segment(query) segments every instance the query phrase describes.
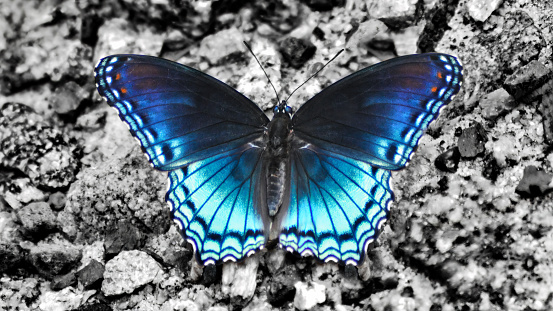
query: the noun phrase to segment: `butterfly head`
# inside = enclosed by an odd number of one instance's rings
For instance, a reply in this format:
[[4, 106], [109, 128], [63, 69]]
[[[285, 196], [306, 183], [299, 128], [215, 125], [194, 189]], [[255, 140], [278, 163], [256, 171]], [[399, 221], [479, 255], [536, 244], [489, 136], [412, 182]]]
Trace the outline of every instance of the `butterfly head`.
[[278, 115], [285, 115], [290, 118], [293, 111], [291, 107], [286, 104], [288, 103], [284, 100], [278, 104], [278, 105], [273, 108], [274, 117], [276, 117]]

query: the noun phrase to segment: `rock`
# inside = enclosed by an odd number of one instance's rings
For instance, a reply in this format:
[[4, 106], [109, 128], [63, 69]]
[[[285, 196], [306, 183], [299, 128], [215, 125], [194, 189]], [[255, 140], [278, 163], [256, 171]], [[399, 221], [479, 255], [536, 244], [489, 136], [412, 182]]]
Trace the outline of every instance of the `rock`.
[[27, 205], [16, 212], [22, 224], [22, 231], [32, 240], [36, 242], [47, 237], [49, 233], [56, 231], [57, 225], [56, 216], [51, 209], [48, 203], [44, 202], [35, 202]]
[[537, 90], [542, 93], [542, 99], [540, 108], [543, 116], [543, 122], [545, 139], [549, 146], [553, 146], [553, 79]]
[[65, 206], [66, 197], [64, 193], [60, 192], [56, 192], [52, 194], [51, 194], [48, 199], [48, 203], [52, 209], [57, 211], [62, 210]]
[[553, 191], [553, 174], [550, 174], [543, 171], [539, 171], [535, 166], [527, 166], [524, 170], [523, 176], [521, 180], [517, 186], [515, 192], [524, 197], [533, 197], [542, 196], [547, 193]]
[[256, 256], [248, 257], [241, 263], [230, 262], [223, 265], [222, 270], [221, 290], [224, 295], [229, 295], [231, 298], [239, 296], [245, 299], [250, 299], [254, 294], [257, 283], [256, 281], [257, 271], [259, 264], [259, 255]]
[[31, 180], [28, 178], [17, 178], [9, 180], [7, 187], [9, 189], [5, 192], [5, 196], [4, 198], [9, 206], [15, 210], [20, 209], [24, 205], [34, 201], [43, 201], [47, 199], [47, 194], [40, 190], [36, 187], [31, 184]]
[[345, 5], [346, 0], [302, 0], [302, 2], [309, 6], [312, 10], [317, 11], [329, 11], [336, 7], [340, 7]]
[[0, 243], [0, 258], [3, 258], [0, 261], [0, 274], [5, 274], [9, 276], [16, 276], [23, 275], [29, 272], [29, 266], [28, 262], [26, 258], [26, 252], [19, 245], [15, 244], [8, 244]]
[[391, 42], [391, 39], [388, 26], [380, 20], [372, 19], [358, 24], [358, 26], [355, 30], [350, 36], [348, 41], [357, 46], [373, 46], [380, 42]]
[[452, 147], [438, 156], [435, 160], [434, 165], [441, 171], [453, 173], [457, 171], [459, 162], [460, 162], [461, 156], [460, 152], [458, 147]]
[[31, 109], [21, 104], [7, 103], [0, 108], [0, 148], [3, 154], [0, 159], [2, 165], [20, 170], [26, 174], [34, 184], [49, 188], [64, 188], [74, 181], [79, 166], [78, 155], [80, 151], [80, 147], [75, 140], [68, 136], [65, 131], [43, 120], [43, 118]]
[[447, 29], [442, 25], [448, 25], [450, 20], [454, 17], [457, 6], [448, 4], [450, 2], [440, 1], [436, 1], [432, 10], [428, 10], [430, 16], [427, 18], [425, 23], [417, 45], [420, 53], [433, 52], [435, 51], [437, 44], [442, 38]]
[[55, 276], [64, 274], [77, 267], [80, 262], [82, 256], [80, 251], [74, 247], [68, 247], [63, 245], [53, 244], [40, 244], [30, 249], [30, 260], [35, 269], [43, 276], [51, 280]]
[[[69, 224], [66, 229], [64, 222], [59, 224], [64, 226], [63, 230], [72, 236], [78, 232], [79, 236], [89, 242], [95, 241], [107, 231], [115, 227], [122, 221], [129, 221], [142, 227], [140, 229], [158, 234], [166, 232], [171, 225], [170, 216], [166, 205], [162, 200], [167, 176], [151, 168], [138, 148], [127, 150], [126, 157], [114, 160], [99, 167], [83, 169], [79, 174], [79, 178], [68, 191], [65, 209], [59, 214], [67, 219]], [[71, 217], [75, 220], [75, 228], [71, 223]]]
[[74, 311], [113, 311], [109, 304], [99, 302], [95, 303], [89, 304], [79, 306], [78, 308], [71, 310]]
[[316, 48], [312, 43], [306, 40], [296, 38], [292, 37], [288, 37], [279, 44], [279, 49], [285, 61], [289, 63], [292, 67], [297, 68], [301, 67], [315, 54]]
[[95, 291], [79, 291], [71, 287], [67, 287], [62, 290], [56, 292], [50, 291], [46, 291], [41, 294], [37, 302], [37, 304], [40, 310], [46, 311], [73, 310], [81, 305], [89, 299], [89, 297], [93, 295]]
[[[505, 14], [500, 20], [498, 24], [498, 29], [492, 33], [482, 35], [481, 40], [483, 40], [484, 46], [501, 67], [503, 72], [517, 72], [534, 60], [538, 59], [540, 53], [547, 44], [542, 31], [535, 23], [533, 18], [526, 12], [522, 10], [514, 10]], [[506, 80], [503, 75], [499, 75], [493, 71], [483, 72], [481, 79], [487, 79], [488, 75], [491, 81], [497, 81], [498, 84], [504, 83], [503, 87], [518, 100], [519, 98], [507, 87], [509, 76]], [[510, 78], [516, 80], [519, 78], [514, 73]], [[481, 71], [488, 69], [484, 67]]]
[[403, 28], [411, 24], [415, 20], [415, 16], [417, 1], [415, 0], [393, 0], [389, 1], [367, 0], [366, 3], [367, 11], [371, 19], [380, 19], [390, 27], [395, 28]]
[[531, 93], [553, 77], [553, 71], [537, 60], [534, 60], [527, 65], [517, 69], [514, 73], [507, 78], [504, 83], [504, 88], [517, 100], [527, 103], [532, 101]]
[[229, 29], [220, 31], [215, 34], [207, 36], [201, 41], [199, 50], [198, 51], [198, 55], [207, 59], [212, 64], [218, 64], [223, 60], [230, 57], [231, 55], [240, 54], [247, 50], [243, 42], [245, 39], [242, 32], [235, 28], [231, 28]]
[[50, 101], [53, 108], [58, 114], [67, 114], [76, 110], [84, 99], [90, 97], [90, 93], [73, 81], [70, 81], [55, 89], [54, 95]]
[[391, 37], [393, 41], [397, 55], [400, 56], [412, 54], [416, 54], [418, 49], [417, 45], [419, 40], [419, 37], [422, 32], [424, 28], [423, 24], [411, 26], [396, 32], [391, 33]]
[[482, 22], [486, 21], [493, 12], [502, 4], [503, 0], [469, 0], [466, 5], [469, 14], [473, 19], [477, 21]]
[[106, 256], [110, 257], [117, 254], [123, 250], [132, 250], [138, 247], [142, 244], [142, 236], [140, 231], [128, 221], [121, 221], [107, 232], [105, 237], [104, 244], [105, 252]]
[[104, 278], [101, 288], [102, 292], [107, 296], [119, 295], [125, 293], [129, 294], [140, 287], [151, 282], [157, 281], [162, 277], [163, 273], [160, 264], [156, 262], [153, 258], [144, 252], [135, 250], [124, 251], [106, 263], [105, 267]]
[[50, 284], [50, 288], [55, 291], [61, 290], [69, 286], [71, 286], [77, 283], [77, 278], [75, 273], [73, 272], [69, 272], [68, 274], [55, 276], [52, 280]]
[[501, 115], [512, 109], [515, 105], [515, 100], [505, 89], [501, 88], [487, 94], [479, 101], [479, 105], [482, 110], [482, 116], [489, 120], [494, 120]]
[[324, 285], [314, 282], [297, 282], [295, 285], [296, 290], [296, 294], [294, 300], [294, 305], [297, 309], [302, 310], [308, 310], [316, 306], [317, 304], [325, 302], [326, 298], [325, 289], [326, 288]]
[[163, 34], [153, 32], [151, 28], [144, 28], [140, 33], [136, 31], [135, 25], [130, 21], [123, 18], [112, 18], [104, 22], [105, 23], [97, 30], [98, 42], [95, 47], [93, 60], [95, 65], [102, 57], [113, 54], [122, 53], [128, 53], [150, 55], [159, 55], [161, 51], [163, 43]]
[[487, 140], [486, 133], [482, 125], [477, 123], [473, 126], [463, 130], [458, 140], [458, 148], [461, 156], [467, 158], [473, 158], [481, 154], [485, 151], [485, 143]]
[[36, 278], [22, 278], [13, 279], [3, 276], [0, 280], [0, 308], [3, 310], [31, 310], [30, 305], [27, 305], [27, 302], [35, 302], [44, 288]]
[[104, 272], [105, 268], [103, 264], [93, 259], [90, 263], [83, 268], [77, 272], [79, 283], [83, 285], [85, 289], [89, 289], [99, 282], [103, 277]]

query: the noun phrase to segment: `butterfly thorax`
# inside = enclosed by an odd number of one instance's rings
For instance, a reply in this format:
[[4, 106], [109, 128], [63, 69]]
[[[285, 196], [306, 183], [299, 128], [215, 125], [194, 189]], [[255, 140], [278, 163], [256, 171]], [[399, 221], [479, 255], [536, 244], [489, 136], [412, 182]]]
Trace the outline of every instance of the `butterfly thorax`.
[[275, 114], [268, 126], [265, 138], [267, 142], [265, 154], [267, 160], [266, 181], [267, 189], [266, 198], [270, 216], [274, 216], [277, 212], [282, 203], [288, 171], [290, 147], [290, 139], [291, 133], [290, 128], [291, 120], [289, 112], [285, 109], [275, 109]]

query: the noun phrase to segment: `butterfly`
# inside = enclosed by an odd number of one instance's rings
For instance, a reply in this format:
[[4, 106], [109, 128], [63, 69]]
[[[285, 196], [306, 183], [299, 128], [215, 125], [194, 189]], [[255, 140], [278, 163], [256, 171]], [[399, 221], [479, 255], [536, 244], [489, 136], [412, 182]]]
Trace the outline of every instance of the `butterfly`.
[[406, 166], [425, 130], [460, 89], [462, 81], [462, 65], [456, 57], [447, 54], [429, 53], [394, 58], [358, 71], [329, 86], [309, 100], [295, 112], [283, 101], [275, 105], [271, 121], [256, 104], [228, 85], [193, 68], [160, 58], [140, 55], [113, 55], [101, 59], [95, 70], [96, 89], [118, 113], [139, 143], [154, 168], [168, 172], [169, 185], [165, 200], [170, 204], [172, 216], [183, 236], [193, 247], [199, 264], [209, 265], [241, 260], [264, 248], [269, 241], [277, 240], [281, 248], [304, 255], [312, 255], [325, 262], [331, 261], [347, 265], [357, 265], [364, 261], [368, 246], [378, 235], [388, 215], [390, 202], [395, 198], [390, 185], [391, 172]]

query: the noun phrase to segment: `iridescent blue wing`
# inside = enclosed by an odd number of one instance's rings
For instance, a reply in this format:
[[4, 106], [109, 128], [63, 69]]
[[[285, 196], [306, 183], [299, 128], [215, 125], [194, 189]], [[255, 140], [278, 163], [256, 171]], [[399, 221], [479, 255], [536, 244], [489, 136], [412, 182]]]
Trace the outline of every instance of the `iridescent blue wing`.
[[400, 169], [406, 165], [428, 125], [437, 117], [441, 108], [448, 103], [460, 89], [462, 77], [462, 67], [454, 56], [432, 53], [396, 58], [367, 68], [351, 75], [328, 87], [301, 107], [291, 120], [294, 134], [291, 162], [290, 201], [284, 205], [279, 220], [281, 247], [304, 254], [312, 254], [325, 261], [332, 260], [348, 264], [356, 264], [363, 260], [367, 245], [377, 236], [380, 225], [387, 219], [388, 205], [393, 199], [393, 194], [389, 185], [390, 171]]
[[390, 171], [378, 168], [367, 163], [326, 151], [303, 141], [295, 140], [291, 156], [290, 189], [289, 201], [283, 204], [284, 209], [277, 223], [281, 229], [279, 237], [280, 245], [290, 251], [296, 251], [303, 255], [313, 255], [324, 261], [331, 261], [355, 265], [362, 260], [367, 247], [377, 236], [381, 226], [387, 217], [389, 203], [393, 200], [393, 194], [389, 185]]
[[192, 68], [156, 57], [137, 55], [114, 55], [102, 59], [94, 71], [98, 92], [107, 99], [108, 104], [117, 110], [121, 119], [128, 125], [133, 136], [137, 138], [153, 166], [164, 171], [176, 169], [217, 153], [223, 153], [254, 140], [263, 134], [263, 128], [269, 121], [263, 112], [251, 101], [229, 86], [214, 78]]
[[206, 265], [227, 261], [236, 261], [252, 254], [257, 250], [263, 247], [266, 241], [265, 232], [269, 232], [267, 209], [258, 208], [265, 205], [260, 195], [262, 192], [258, 186], [263, 184], [262, 174], [263, 170], [262, 154], [263, 146], [254, 142], [207, 159], [195, 162], [184, 168], [169, 172], [170, 187], [166, 197], [172, 208], [173, 215], [186, 238], [194, 247], [198, 261]]
[[264, 246], [267, 223], [262, 204], [256, 204], [260, 184], [260, 158], [263, 147], [261, 141], [265, 127], [269, 121], [265, 115], [255, 104], [232, 88], [216, 79], [189, 67], [155, 57], [135, 55], [114, 55], [102, 59], [94, 71], [98, 91], [118, 112], [121, 119], [128, 125], [132, 135], [136, 137], [154, 168], [169, 171], [169, 189], [165, 199], [170, 203], [173, 215], [182, 232], [197, 250], [197, 258], [206, 265], [226, 260], [238, 260]]
[[405, 166], [427, 127], [438, 115], [441, 108], [451, 101], [452, 96], [460, 90], [462, 77], [462, 68], [457, 58], [444, 54], [431, 53], [405, 56], [380, 63], [357, 72], [331, 85], [304, 104], [293, 117], [293, 127], [295, 136], [329, 152], [341, 154], [385, 169], [396, 170]]

